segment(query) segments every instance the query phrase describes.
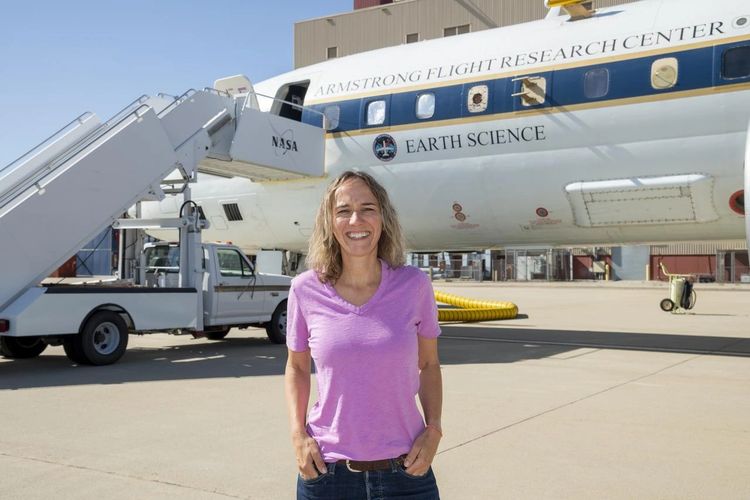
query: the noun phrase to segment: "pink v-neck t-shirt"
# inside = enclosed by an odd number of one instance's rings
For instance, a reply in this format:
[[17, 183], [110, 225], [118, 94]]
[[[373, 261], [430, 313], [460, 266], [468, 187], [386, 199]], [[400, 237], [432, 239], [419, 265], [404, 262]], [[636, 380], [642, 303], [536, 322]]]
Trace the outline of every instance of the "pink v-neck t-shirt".
[[437, 317], [437, 308], [429, 278], [418, 268], [407, 266], [392, 269], [382, 260], [381, 284], [367, 303], [358, 307], [344, 300], [330, 284], [321, 283], [314, 271], [307, 271], [292, 280], [287, 309], [287, 345], [290, 350], [301, 353], [309, 348], [315, 365], [318, 389], [318, 400], [309, 412], [307, 430], [316, 440], [327, 463], [342, 459], [363, 460], [377, 460], [396, 457], [409, 452], [415, 439], [425, 428], [415, 397], [419, 391], [418, 336], [435, 339], [440, 333]]

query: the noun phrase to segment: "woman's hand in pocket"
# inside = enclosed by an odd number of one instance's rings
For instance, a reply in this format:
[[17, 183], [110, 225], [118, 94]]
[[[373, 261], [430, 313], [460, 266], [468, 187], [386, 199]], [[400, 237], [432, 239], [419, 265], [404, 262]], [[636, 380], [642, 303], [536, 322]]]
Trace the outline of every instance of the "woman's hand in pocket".
[[299, 472], [304, 480], [314, 479], [320, 475], [327, 472], [327, 468], [317, 443], [307, 432], [302, 433], [295, 433], [292, 437], [293, 444], [295, 451]]

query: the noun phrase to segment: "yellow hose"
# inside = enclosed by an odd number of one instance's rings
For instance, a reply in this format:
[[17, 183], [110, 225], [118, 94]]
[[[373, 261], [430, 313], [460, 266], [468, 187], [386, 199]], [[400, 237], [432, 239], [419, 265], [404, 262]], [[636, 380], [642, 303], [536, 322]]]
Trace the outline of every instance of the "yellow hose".
[[438, 321], [461, 321], [468, 322], [487, 321], [503, 319], [514, 319], [518, 313], [518, 309], [516, 305], [510, 302], [501, 302], [473, 300], [442, 292], [435, 291], [435, 300], [439, 302], [459, 307], [461, 309], [438, 309]]

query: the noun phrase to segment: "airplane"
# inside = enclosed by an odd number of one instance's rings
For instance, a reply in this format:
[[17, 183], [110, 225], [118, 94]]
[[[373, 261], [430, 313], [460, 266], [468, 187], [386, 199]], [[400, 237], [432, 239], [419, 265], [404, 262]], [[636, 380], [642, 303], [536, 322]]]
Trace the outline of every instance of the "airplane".
[[[301, 68], [256, 84], [236, 84], [237, 78], [216, 81], [217, 89], [231, 82], [263, 111], [324, 128], [325, 161], [322, 175], [270, 180], [200, 174], [190, 193], [212, 225], [203, 235], [208, 239], [233, 242], [249, 253], [271, 248], [304, 253], [321, 197], [330, 180], [349, 168], [370, 173], [386, 187], [396, 206], [411, 251], [470, 250], [520, 246], [615, 245], [666, 241], [750, 238], [750, 222], [745, 223], [744, 191], [750, 188], [748, 121], [750, 117], [750, 7], [745, 0], [649, 0], [592, 11], [578, 0], [548, 0], [549, 14], [544, 20], [356, 54]], [[180, 201], [167, 200], [142, 203], [144, 217], [175, 216]], [[274, 143], [283, 155], [297, 153], [296, 140], [287, 136]]]

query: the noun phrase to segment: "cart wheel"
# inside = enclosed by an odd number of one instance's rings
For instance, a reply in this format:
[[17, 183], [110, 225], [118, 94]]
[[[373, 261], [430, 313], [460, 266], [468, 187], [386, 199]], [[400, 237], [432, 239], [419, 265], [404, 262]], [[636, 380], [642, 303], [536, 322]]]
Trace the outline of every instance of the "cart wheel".
[[688, 310], [692, 309], [695, 305], [697, 300], [697, 295], [695, 290], [694, 288], [691, 292], [687, 308]]
[[672, 311], [673, 310], [675, 306], [674, 302], [670, 299], [668, 298], [664, 298], [660, 303], [660, 307], [663, 311], [668, 312]]

